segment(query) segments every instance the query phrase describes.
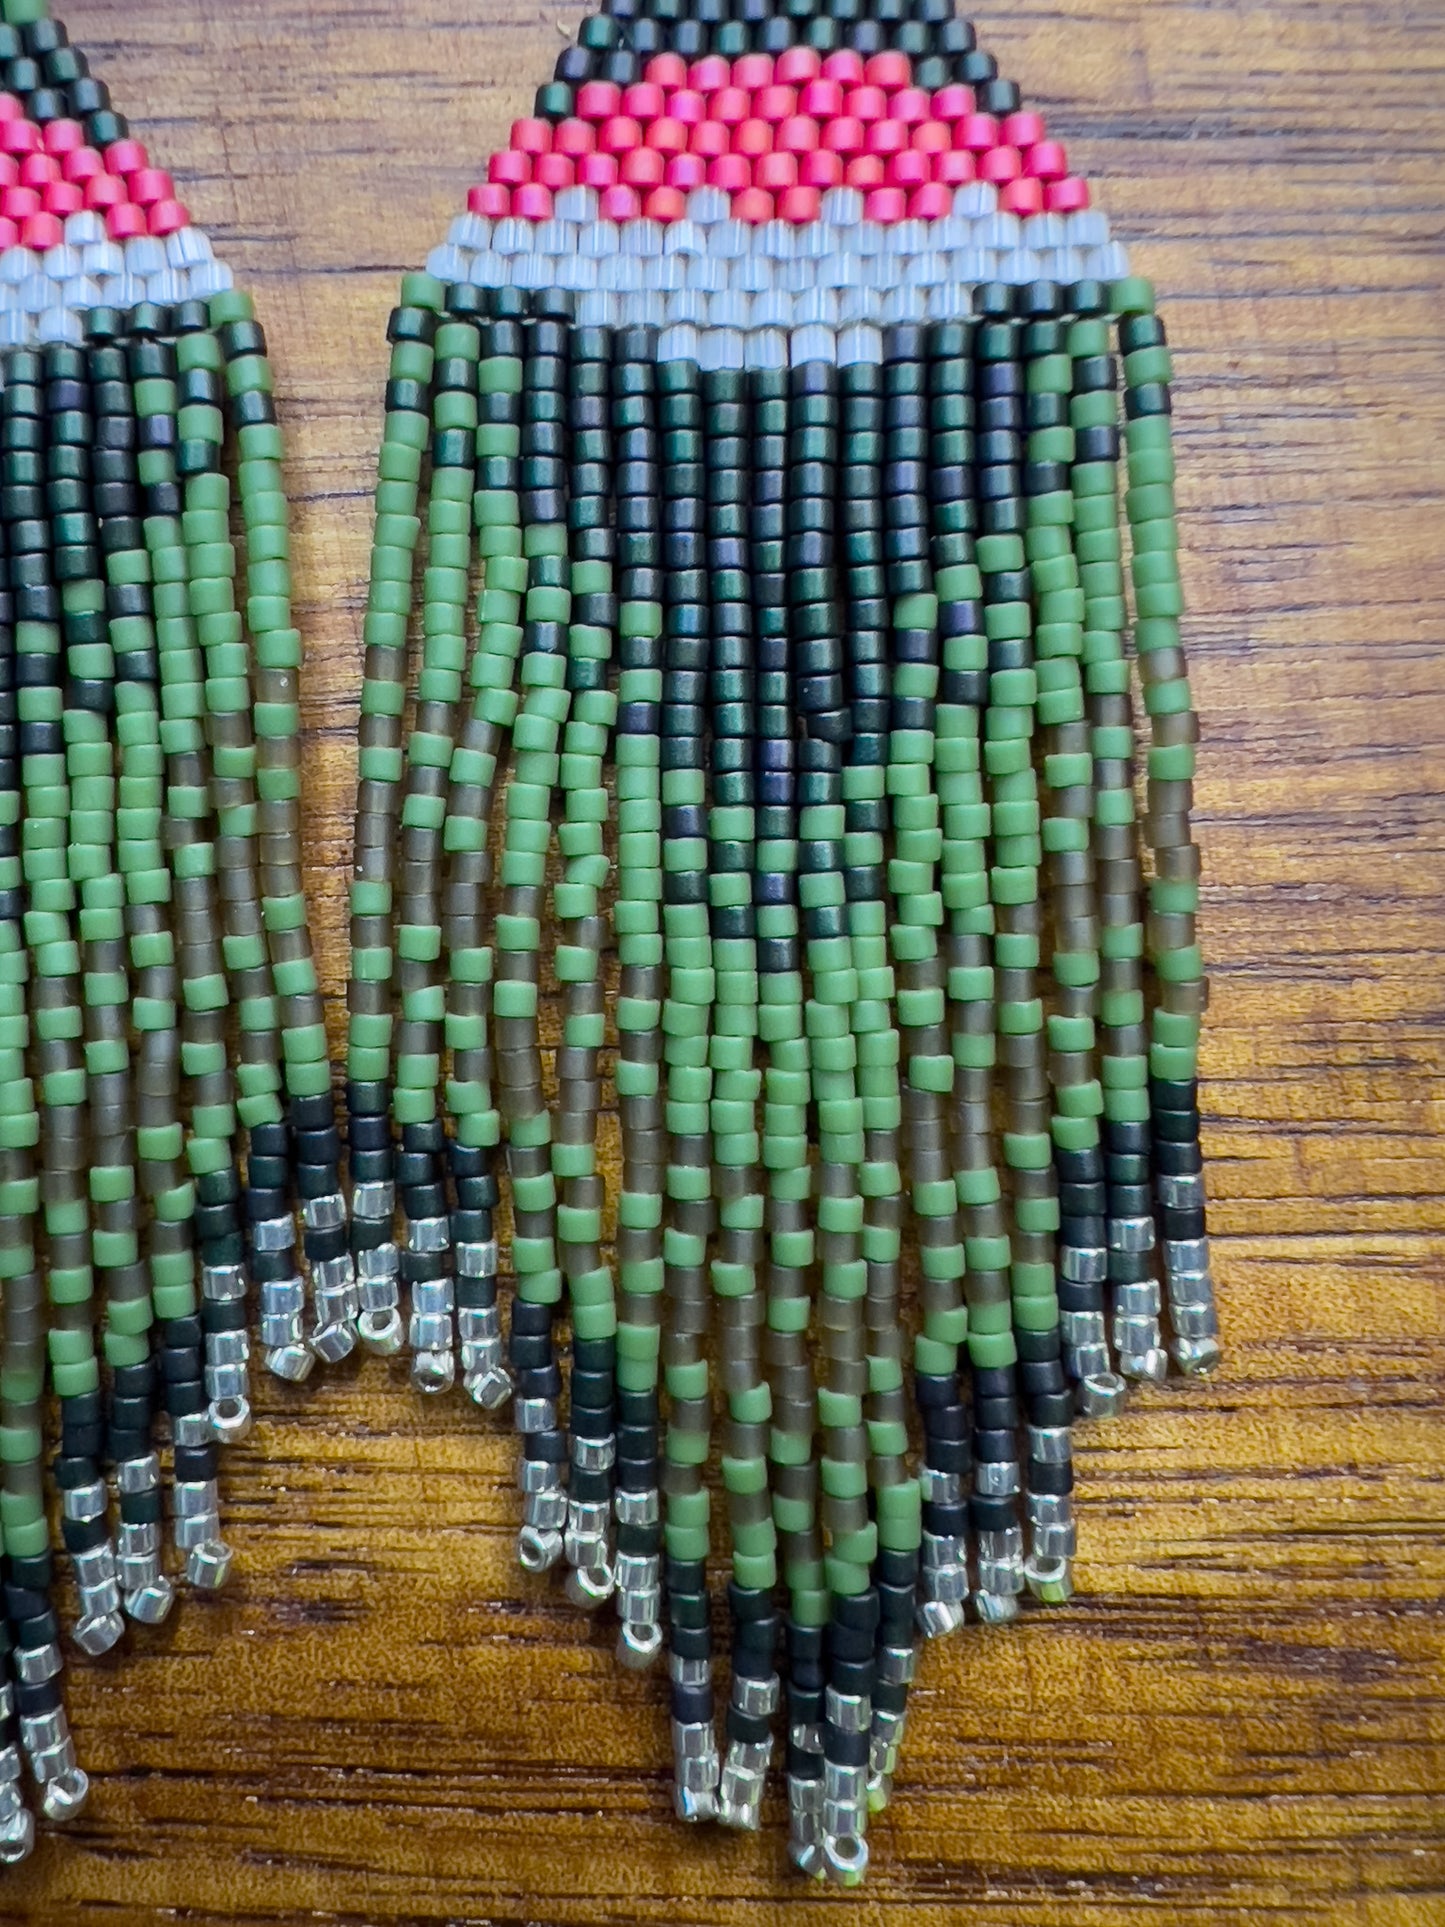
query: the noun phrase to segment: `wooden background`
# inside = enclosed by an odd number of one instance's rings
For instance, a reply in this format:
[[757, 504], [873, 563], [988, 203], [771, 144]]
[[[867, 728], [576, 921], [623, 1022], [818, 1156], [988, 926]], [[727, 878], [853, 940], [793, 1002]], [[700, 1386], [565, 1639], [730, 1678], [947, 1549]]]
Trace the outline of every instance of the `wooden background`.
[[[460, 1399], [427, 1405], [375, 1360], [292, 1395], [268, 1386], [256, 1439], [226, 1461], [227, 1512], [241, 1571], [224, 1603], [187, 1602], [161, 1634], [132, 1634], [130, 1655], [74, 1669], [68, 1702], [95, 1793], [83, 1822], [0, 1880], [0, 1920], [60, 1927], [607, 1923], [1021, 1927], [1284, 1921], [1394, 1927], [1445, 1921], [1445, 1716], [1442, 1695], [1445, 1080], [1442, 1076], [1445, 375], [1445, 9], [1436, 1], [1017, 0], [978, 19], [983, 39], [1067, 138], [1165, 295], [1176, 345], [1192, 654], [1208, 736], [1200, 789], [1214, 986], [1206, 1098], [1227, 1366], [1209, 1389], [1173, 1384], [1081, 1439], [1081, 1595], [1073, 1608], [994, 1635], [974, 1628], [925, 1657], [895, 1806], [874, 1828], [875, 1870], [862, 1896], [838, 1899], [790, 1880], [776, 1823], [758, 1838], [687, 1834], [670, 1818], [663, 1686], [616, 1673], [609, 1644], [514, 1565], [510, 1446]], [[291, 441], [306, 674], [312, 906], [326, 983], [340, 1012], [362, 586], [387, 313], [400, 269], [420, 262], [580, 15], [502, 0], [76, 0], [70, 27], [260, 301]]]

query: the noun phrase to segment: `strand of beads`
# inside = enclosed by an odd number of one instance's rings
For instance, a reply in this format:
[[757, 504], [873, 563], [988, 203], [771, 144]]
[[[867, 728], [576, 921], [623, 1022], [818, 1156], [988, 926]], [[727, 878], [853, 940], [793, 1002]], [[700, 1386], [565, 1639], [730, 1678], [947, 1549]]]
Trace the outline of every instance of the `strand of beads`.
[[867, 1364], [866, 1422], [869, 1484], [880, 1538], [876, 1577], [879, 1607], [867, 1788], [870, 1811], [886, 1806], [903, 1731], [908, 1685], [914, 1670], [913, 1636], [922, 1536], [919, 1481], [909, 1467], [901, 1302], [902, 1224], [900, 1038], [894, 1015], [895, 972], [889, 959], [886, 855], [890, 629], [881, 522], [884, 407], [874, 339], [860, 330], [847, 347], [839, 343], [840, 432], [839, 525], [834, 537], [836, 560], [846, 565], [846, 665], [850, 741], [843, 777], [846, 916], [859, 986], [850, 1017], [857, 1048], [864, 1145], [861, 1250], [866, 1266], [864, 1311]]
[[[396, 1160], [391, 1131], [395, 874], [406, 684], [407, 634], [420, 529], [418, 514], [422, 457], [427, 447], [436, 319], [428, 277], [409, 276], [387, 326], [391, 352], [375, 500], [375, 522], [366, 613], [350, 917], [351, 964], [348, 985], [347, 1099], [352, 1253], [359, 1284], [358, 1334], [366, 1348], [388, 1356], [404, 1342], [399, 1306], [399, 1253], [394, 1238]], [[293, 1306], [285, 1282], [262, 1286], [262, 1336], [277, 1358], [300, 1362], [304, 1349], [299, 1304]]]
[[[157, 1480], [150, 1439], [153, 1413], [152, 1291], [141, 1251], [135, 1092], [127, 1031], [135, 1008], [128, 970], [127, 924], [144, 947], [144, 926], [161, 927], [169, 883], [160, 838], [161, 801], [154, 649], [118, 615], [108, 626], [99, 555], [103, 547], [112, 584], [129, 572], [114, 560], [127, 536], [96, 515], [88, 452], [96, 427], [87, 358], [80, 348], [56, 347], [47, 351], [51, 494], [64, 488], [65, 509], [52, 502], [57, 577], [66, 584], [69, 684], [77, 709], [69, 751], [75, 804], [69, 864], [80, 888], [79, 929], [85, 997], [84, 1049], [90, 1113], [94, 1255], [106, 1288], [104, 1351], [111, 1373], [105, 1458], [121, 1501], [121, 1598], [132, 1617], [153, 1622], [165, 1617], [174, 1596], [160, 1569]], [[151, 1200], [158, 1222], [185, 1212], [185, 1193], [179, 1198]], [[104, 1493], [68, 1494], [66, 1510], [105, 1506]], [[118, 769], [110, 740], [113, 713]]]
[[572, 703], [562, 738], [561, 777], [565, 817], [558, 830], [565, 870], [554, 891], [554, 909], [562, 934], [554, 964], [564, 995], [562, 1038], [557, 1058], [559, 1118], [551, 1154], [558, 1190], [558, 1236], [572, 1322], [572, 1367], [570, 1375], [568, 1513], [565, 1541], [569, 1598], [591, 1611], [615, 1590], [611, 1542], [616, 1454], [617, 1309], [613, 1274], [602, 1253], [604, 1190], [597, 1166], [599, 1055], [606, 1034], [602, 958], [607, 928], [600, 901], [610, 867], [603, 838], [609, 812], [602, 770], [616, 722], [618, 698], [607, 686], [613, 643], [611, 567], [616, 545], [608, 514], [613, 477], [609, 418], [612, 340], [610, 331], [584, 327], [573, 334], [564, 426], [570, 441], [568, 520], [571, 554], [567, 597], [556, 605], [567, 620], [567, 680]]
[[520, 535], [512, 522], [491, 520], [495, 493], [480, 486], [482, 463], [515, 455], [517, 446], [516, 393], [504, 375], [479, 292], [453, 289], [448, 301], [454, 313], [471, 313], [476, 331], [477, 469], [473, 511], [481, 573], [476, 642], [468, 675], [474, 698], [461, 720], [451, 758], [444, 827], [443, 946], [447, 961], [444, 1038], [451, 1055], [445, 1099], [456, 1129], [448, 1147], [455, 1199], [451, 1223], [461, 1375], [466, 1392], [485, 1409], [499, 1408], [512, 1393], [505, 1366], [497, 1296], [497, 1250], [493, 1216], [499, 1195], [492, 1155], [501, 1133], [495, 1100], [490, 1028], [493, 951], [485, 940], [492, 869], [488, 833], [505, 734], [516, 714], [515, 673], [520, 642]]
[[[340, 1155], [322, 1003], [312, 952], [301, 873], [299, 677], [302, 641], [292, 618], [288, 515], [282, 468], [283, 449], [265, 340], [249, 295], [223, 291], [210, 304], [211, 321], [223, 356], [227, 417], [235, 436], [240, 519], [244, 542], [246, 599], [235, 616], [225, 610], [227, 626], [249, 638], [251, 743], [236, 735], [237, 763], [249, 757], [254, 774], [253, 836], [262, 924], [246, 946], [248, 960], [263, 934], [275, 996], [268, 1028], [279, 1036], [290, 1134], [286, 1148], [301, 1212], [304, 1251], [313, 1287], [316, 1324], [309, 1343], [316, 1356], [331, 1362], [352, 1349], [358, 1304], [339, 1176]], [[238, 1072], [243, 1121], [251, 1124], [251, 1099], [269, 1108], [272, 1077], [256, 1078], [246, 1066]], [[201, 416], [198, 451], [183, 438], [182, 449], [204, 457], [215, 450], [214, 416]], [[214, 467], [201, 470], [219, 501]], [[247, 1005], [240, 1003], [241, 1024], [247, 1025]]]
[[663, 1002], [661, 708], [664, 687], [661, 608], [651, 543], [655, 532], [649, 465], [630, 458], [633, 434], [655, 430], [655, 379], [649, 330], [619, 329], [614, 342], [610, 418], [615, 504], [619, 675], [616, 756], [617, 830], [616, 892], [612, 919], [619, 964], [617, 1087], [623, 1165], [617, 1208], [619, 1319], [617, 1342], [617, 1588], [620, 1662], [636, 1671], [650, 1665], [661, 1649], [662, 1506], [660, 1490], [658, 1393], [664, 1280], [663, 1231], [666, 1140], [661, 1076]]
[[764, 336], [754, 341], [749, 383], [752, 435], [749, 532], [757, 692], [755, 896], [759, 971], [759, 1033], [763, 1048], [761, 1151], [766, 1180], [765, 1366], [772, 1422], [768, 1445], [773, 1517], [789, 1603], [785, 1622], [787, 1757], [791, 1854], [810, 1873], [821, 1864], [823, 1773], [821, 1726], [823, 1706], [822, 1629], [827, 1609], [817, 1505], [816, 1395], [807, 1341], [814, 1238], [809, 1216], [808, 1117], [811, 1048], [805, 1027], [798, 894], [797, 748], [794, 735], [785, 559], [788, 372]]
[[892, 635], [887, 784], [890, 799], [891, 857], [887, 871], [894, 912], [889, 938], [898, 979], [897, 1009], [905, 1069], [902, 1091], [911, 1201], [919, 1235], [921, 1321], [914, 1349], [915, 1390], [924, 1434], [923, 1460], [928, 1486], [922, 1512], [922, 1583], [925, 1626], [944, 1631], [964, 1591], [968, 1552], [966, 1506], [948, 1462], [967, 1425], [958, 1382], [958, 1358], [970, 1322], [962, 1282], [965, 1266], [946, 1105], [955, 1077], [945, 1020], [945, 968], [937, 937], [945, 906], [937, 885], [943, 849], [936, 765], [941, 665], [928, 495], [941, 478], [931, 477], [926, 340], [922, 327], [906, 325], [887, 332], [883, 346], [882, 490], [886, 507], [885, 575]]
[[515, 1420], [523, 1439], [525, 1508], [519, 1555], [528, 1570], [543, 1571], [563, 1558], [568, 1505], [566, 1492], [567, 1438], [560, 1415], [562, 1377], [553, 1337], [564, 1289], [557, 1248], [556, 1183], [551, 1164], [552, 1124], [543, 1091], [538, 1021], [541, 927], [553, 797], [560, 775], [559, 745], [572, 700], [567, 684], [567, 620], [570, 598], [564, 462], [560, 456], [570, 341], [563, 315], [550, 314], [544, 298], [537, 317], [526, 326], [522, 368], [520, 457], [514, 469], [527, 575], [520, 673], [522, 700], [513, 733], [514, 765], [506, 796], [502, 868], [503, 906], [496, 923], [498, 1060], [514, 1212], [513, 1258], [517, 1276], [511, 1335]]
[[[1086, 1416], [1116, 1410], [1126, 1388], [1111, 1366], [1103, 1288], [1108, 1266], [1105, 1174], [1098, 1114], [1105, 1100], [1096, 1074], [1097, 1020], [1100, 1014], [1100, 911], [1095, 858], [1095, 745], [1081, 668], [1090, 633], [1091, 603], [1114, 586], [1107, 565], [1117, 561], [1117, 532], [1077, 527], [1080, 498], [1072, 493], [1074, 465], [1116, 460], [1117, 428], [1098, 414], [1097, 399], [1074, 393], [1074, 348], [1091, 346], [1091, 333], [1076, 342], [1069, 322], [1042, 314], [1033, 327], [1035, 352], [1026, 371], [1031, 450], [1054, 466], [1049, 478], [1060, 501], [1058, 520], [1042, 521], [1039, 498], [1027, 537], [1028, 558], [1041, 606], [1036, 641], [1040, 717], [1045, 726], [1043, 769], [1050, 806], [1043, 829], [1055, 945], [1051, 961], [1055, 1005], [1047, 1020], [1056, 1108], [1052, 1124], [1060, 1196], [1059, 1293], [1066, 1367]], [[1082, 285], [1069, 297], [1077, 318], [1088, 321], [1095, 292]]]
[[[257, 951], [254, 936], [244, 954], [223, 943], [211, 796], [212, 768], [203, 734], [204, 672], [190, 590], [191, 564], [182, 478], [215, 473], [222, 457], [221, 351], [205, 304], [193, 303], [176, 313], [175, 390], [171, 397], [149, 385], [134, 392], [136, 420], [148, 430], [144, 485], [134, 456], [117, 464], [116, 509], [145, 507], [144, 531], [161, 692], [158, 744], [164, 758], [166, 838], [170, 850], [174, 938], [154, 990], [159, 1015], [181, 1003], [179, 1053], [173, 1031], [158, 1027], [142, 1039], [152, 1059], [139, 1073], [140, 1105], [170, 1155], [142, 1179], [157, 1197], [182, 1204], [180, 1074], [184, 1069], [191, 1088], [189, 1158], [195, 1218], [189, 1226], [183, 1210], [166, 1210], [166, 1246], [152, 1251], [153, 1290], [158, 1318], [166, 1325], [195, 1311], [194, 1253], [199, 1254], [205, 1390], [210, 1433], [223, 1444], [245, 1438], [251, 1429], [245, 1213], [237, 1140], [238, 1124], [256, 1119], [250, 1095], [239, 1100], [228, 1032], [233, 970], [249, 966]], [[285, 1172], [252, 1144], [248, 1167], [251, 1195], [265, 1217], [267, 1191], [285, 1185]], [[220, 1580], [226, 1569], [214, 1543], [209, 1553], [194, 1547], [186, 1562], [198, 1581]], [[177, 1412], [173, 1421], [202, 1439], [197, 1410]], [[137, 1004], [148, 991], [137, 974]]]
[[448, 1390], [456, 1371], [452, 1227], [446, 1190], [447, 1149], [439, 1101], [446, 1006], [442, 961], [442, 878], [446, 801], [466, 654], [466, 603], [469, 585], [478, 410], [475, 380], [481, 345], [475, 326], [464, 318], [438, 320], [432, 345], [430, 475], [422, 611], [422, 651], [401, 808], [395, 939], [400, 1021], [397, 1027], [393, 1111], [402, 1146], [398, 1169], [403, 1227], [399, 1266], [410, 1293], [408, 1333], [412, 1382], [424, 1393]]
[[725, 1720], [728, 1745], [720, 1779], [719, 1816], [725, 1824], [756, 1830], [772, 1751], [772, 1721], [781, 1697], [776, 1661], [777, 1530], [772, 1510], [766, 1458], [771, 1396], [763, 1371], [760, 1336], [766, 1309], [762, 1286], [766, 1211], [757, 1106], [763, 1082], [755, 1061], [759, 1024], [758, 907], [754, 903], [757, 832], [754, 638], [747, 544], [750, 426], [746, 370], [732, 366], [702, 372], [704, 432], [686, 431], [676, 456], [705, 460], [708, 484], [706, 564], [713, 589], [712, 728], [712, 807], [709, 815], [711, 924], [718, 996], [711, 1041], [713, 1158], [721, 1228], [710, 1276], [718, 1310], [722, 1384], [729, 1411], [721, 1466], [728, 1491], [733, 1570], [729, 1596], [733, 1641], [731, 1686]]
[[[3, 880], [0, 925], [0, 1006], [4, 1012], [3, 1120], [0, 1124], [0, 1246], [3, 1250], [3, 1352], [0, 1356], [0, 1436], [3, 1440], [3, 1485], [0, 1489], [0, 1524], [3, 1528], [5, 1621], [3, 1635], [9, 1676], [0, 1687], [0, 1857], [8, 1863], [25, 1858], [34, 1843], [34, 1824], [20, 1788], [25, 1754], [31, 1753], [25, 1721], [37, 1715], [62, 1718], [59, 1626], [50, 1601], [53, 1573], [42, 1481], [46, 1316], [34, 1231], [40, 1201], [34, 1154], [40, 1135], [35, 1092], [25, 1064], [31, 1029], [27, 1007], [28, 959], [21, 919], [24, 899], [19, 833], [21, 814], [13, 593], [6, 581], [0, 630], [0, 726], [5, 754], [0, 760], [0, 795], [4, 800], [0, 845]], [[74, 1778], [64, 1784], [78, 1808], [84, 1781], [70, 1759]], [[47, 1804], [61, 1817], [65, 1805], [53, 1794]]]
[[1160, 1345], [1158, 1287], [1154, 1277], [1155, 1228], [1151, 1208], [1141, 882], [1134, 800], [1134, 733], [1129, 670], [1123, 644], [1127, 618], [1119, 525], [1117, 368], [1095, 290], [1087, 308], [1069, 328], [1068, 347], [1073, 363], [1072, 421], [1077, 443], [1071, 477], [1076, 541], [1088, 559], [1080, 571], [1084, 597], [1084, 672], [1096, 785], [1094, 851], [1100, 921], [1100, 1064], [1104, 1110], [1105, 1242], [1113, 1313], [1109, 1338], [1091, 1322], [1084, 1330], [1093, 1365], [1083, 1376], [1085, 1410], [1112, 1410], [1119, 1398], [1109, 1372], [1109, 1339], [1124, 1379], [1157, 1380], [1167, 1365]]
[[1199, 854], [1189, 829], [1198, 722], [1192, 709], [1179, 627], [1182, 608], [1174, 495], [1169, 353], [1150, 283], [1133, 277], [1115, 284], [1111, 296], [1124, 361], [1129, 523], [1138, 651], [1151, 732], [1145, 829], [1152, 858], [1147, 942], [1159, 997], [1151, 1016], [1150, 1060], [1154, 1174], [1176, 1360], [1185, 1372], [1208, 1372], [1219, 1360], [1219, 1342], [1207, 1237], [1197, 1089], [1199, 1028], [1208, 995], [1195, 930], [1199, 888]]
[[21, 766], [26, 816], [22, 845], [28, 890], [25, 928], [33, 975], [32, 1026], [36, 1041], [48, 1258], [45, 1282], [53, 1313], [49, 1344], [61, 1409], [62, 1443], [55, 1476], [62, 1489], [83, 1494], [68, 1507], [65, 1538], [75, 1564], [81, 1615], [75, 1635], [86, 1651], [105, 1652], [122, 1631], [119, 1596], [99, 1468], [104, 1417], [93, 1335], [93, 1274], [85, 1130], [85, 1061], [79, 1042], [83, 1026], [79, 951], [73, 935], [74, 887], [66, 855], [73, 798], [67, 768], [60, 595], [52, 582], [47, 492], [40, 478], [47, 474], [41, 359], [33, 354], [14, 355], [1, 403], [12, 448], [30, 457], [4, 501], [16, 594]]
[[[636, 431], [627, 452], [654, 469], [657, 500], [656, 549], [662, 599], [664, 684], [661, 713], [664, 990], [662, 1016], [668, 1144], [664, 1270], [667, 1318], [662, 1357], [669, 1407], [663, 1476], [666, 1591], [671, 1620], [672, 1718], [678, 1816], [691, 1822], [716, 1816], [720, 1768], [714, 1731], [707, 1567], [710, 1497], [703, 1480], [711, 1430], [708, 1246], [717, 1224], [712, 1175], [710, 1041], [716, 997], [716, 976], [708, 906], [705, 714], [710, 652], [709, 585], [703, 563], [703, 468], [701, 460], [670, 462], [657, 459], [673, 435], [700, 436], [701, 405], [696, 361], [658, 358], [655, 431]], [[677, 1634], [685, 1629], [690, 1636], [681, 1650]]]

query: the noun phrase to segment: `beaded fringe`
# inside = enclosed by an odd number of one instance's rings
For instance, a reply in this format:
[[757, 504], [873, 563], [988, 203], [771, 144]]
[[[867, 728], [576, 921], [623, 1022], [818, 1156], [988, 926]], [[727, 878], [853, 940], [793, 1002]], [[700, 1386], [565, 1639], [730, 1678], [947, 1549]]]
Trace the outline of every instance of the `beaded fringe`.
[[[1197, 731], [1182, 656], [1167, 343], [1152, 301], [1044, 127], [945, 9], [644, 11], [620, 1], [592, 20], [393, 315], [362, 694], [347, 1075], [354, 1250], [364, 1343], [410, 1354], [413, 1382], [511, 1410], [521, 1443], [519, 1560], [590, 1610], [615, 1601], [624, 1666], [668, 1656], [679, 1817], [757, 1828], [782, 1711], [791, 1857], [804, 1873], [857, 1885], [903, 1738], [917, 1640], [1070, 1598], [1075, 1535], [1070, 1427], [1166, 1372], [1216, 1361], [1195, 1077], [1204, 996], [1190, 811]], [[721, 1751], [715, 1722], [710, 1469], [716, 1425], [727, 1528], [730, 1662]], [[1132, 644], [1149, 724], [1144, 815], [1137, 817]], [[620, 1186], [606, 1197], [600, 1124], [610, 1082], [620, 1129]], [[408, 661], [420, 566], [419, 662]]]
[[203, 1593], [224, 1585], [233, 1556], [221, 1534], [218, 1451], [249, 1432], [247, 1276], [296, 1278], [292, 1202], [301, 1201], [312, 1271], [350, 1270], [324, 1025], [300, 885], [298, 635], [291, 618], [286, 504], [270, 371], [252, 309], [59, 24], [26, 0], [5, 0], [0, 36], [0, 1077], [0, 1477], [4, 1620], [0, 1640], [0, 1859], [23, 1859], [35, 1837], [22, 1783], [28, 1767], [48, 1819], [73, 1818], [88, 1795], [63, 1708], [60, 1631], [43, 1468], [47, 1371], [59, 1408], [59, 1448], [50, 1468], [79, 1608], [70, 1635], [88, 1656], [168, 1617], [176, 1591], [168, 1565]]

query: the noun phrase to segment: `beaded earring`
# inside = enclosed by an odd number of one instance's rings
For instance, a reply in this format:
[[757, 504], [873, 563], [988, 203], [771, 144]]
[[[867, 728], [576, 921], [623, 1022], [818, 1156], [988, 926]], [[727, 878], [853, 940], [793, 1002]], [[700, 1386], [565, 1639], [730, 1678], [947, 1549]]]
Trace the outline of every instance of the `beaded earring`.
[[[5, 1610], [0, 1628], [0, 1859], [22, 1859], [34, 1840], [21, 1780], [27, 1762], [49, 1819], [72, 1818], [87, 1797], [60, 1695], [62, 1660], [42, 1468], [45, 1367], [59, 1402], [60, 1450], [50, 1466], [80, 1606], [72, 1637], [86, 1654], [105, 1653], [130, 1620], [158, 1624], [174, 1601], [162, 1551], [165, 1513], [187, 1581], [205, 1591], [222, 1585], [232, 1560], [219, 1523], [217, 1447], [249, 1431], [247, 1270], [294, 1314], [268, 1341], [303, 1350], [291, 1201], [301, 1196], [314, 1275], [350, 1273], [323, 1018], [302, 901], [299, 823], [299, 635], [291, 621], [286, 508], [270, 371], [253, 310], [43, 0], [0, 3], [0, 1141], [0, 1461]], [[174, 1455], [163, 1475], [155, 1443], [158, 1415], [167, 1414]], [[239, 1127], [249, 1134], [249, 1188], [242, 1211]]]
[[[367, 626], [352, 922], [348, 1098], [361, 1339], [384, 1352], [409, 1343], [416, 1384], [511, 1408], [521, 1440], [522, 1564], [565, 1567], [570, 1595], [589, 1608], [615, 1596], [624, 1665], [669, 1653], [678, 1814], [756, 1828], [781, 1705], [792, 1858], [804, 1872], [856, 1885], [902, 1739], [916, 1640], [1071, 1594], [1071, 1420], [1117, 1409], [1128, 1381], [1163, 1377], [1162, 1276], [1177, 1364], [1201, 1372], [1217, 1358], [1199, 1146], [1196, 1057], [1204, 995], [1189, 814], [1197, 728], [1184, 671], [1164, 327], [1064, 151], [943, 0], [616, 0], [589, 19], [394, 313]], [[720, 1389], [732, 1668], [720, 1758], [714, 1724], [709, 1465]], [[1150, 727], [1145, 815], [1136, 821], [1131, 634]], [[605, 1080], [616, 1091], [621, 1183], [609, 1206], [602, 1173]], [[504, 1350], [496, 1215], [506, 1163], [512, 1308]], [[421, 644], [408, 725], [408, 631], [421, 549]]]

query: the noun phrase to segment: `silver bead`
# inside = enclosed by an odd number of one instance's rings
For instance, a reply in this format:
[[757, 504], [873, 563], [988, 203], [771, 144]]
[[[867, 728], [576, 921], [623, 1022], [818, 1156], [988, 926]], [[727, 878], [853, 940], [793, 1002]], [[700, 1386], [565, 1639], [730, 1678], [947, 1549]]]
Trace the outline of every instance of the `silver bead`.
[[295, 1228], [293, 1219], [289, 1216], [257, 1221], [251, 1227], [253, 1248], [258, 1253], [270, 1254], [291, 1249], [295, 1243]]
[[314, 1230], [330, 1230], [342, 1228], [346, 1221], [346, 1210], [345, 1201], [339, 1191], [304, 1200], [302, 1206], [304, 1221], [308, 1228]]

